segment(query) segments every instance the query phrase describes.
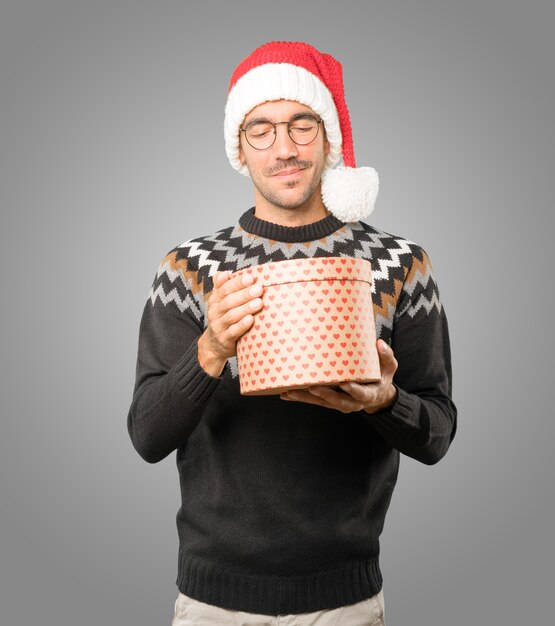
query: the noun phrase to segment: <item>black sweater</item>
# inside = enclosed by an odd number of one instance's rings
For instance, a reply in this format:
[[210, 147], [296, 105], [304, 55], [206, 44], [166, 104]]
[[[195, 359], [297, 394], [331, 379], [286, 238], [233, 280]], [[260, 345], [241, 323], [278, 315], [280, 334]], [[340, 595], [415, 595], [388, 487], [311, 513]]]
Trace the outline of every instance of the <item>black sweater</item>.
[[[135, 448], [146, 461], [157, 462], [176, 450], [182, 500], [176, 523], [180, 542], [177, 583], [180, 591], [203, 602], [232, 609], [265, 614], [301, 613], [353, 603], [377, 594], [383, 584], [379, 564], [379, 540], [397, 476], [400, 452], [430, 465], [444, 456], [456, 431], [456, 409], [451, 399], [451, 364], [447, 322], [427, 254], [413, 242], [377, 230], [362, 222], [345, 224], [332, 216], [303, 227], [283, 227], [257, 219], [252, 208], [237, 223], [210, 236], [192, 239], [171, 250], [160, 264], [141, 319], [135, 387], [128, 417], [129, 432]], [[377, 335], [391, 345], [399, 365], [394, 380], [399, 395], [393, 406], [371, 416], [363, 411], [348, 414], [300, 402], [285, 402], [277, 396], [240, 396], [236, 356], [229, 359], [220, 378], [213, 378], [199, 366], [196, 341], [205, 329], [206, 300], [212, 290], [215, 271], [236, 270], [266, 262], [314, 256], [347, 256], [369, 259], [373, 273], [373, 303]]]

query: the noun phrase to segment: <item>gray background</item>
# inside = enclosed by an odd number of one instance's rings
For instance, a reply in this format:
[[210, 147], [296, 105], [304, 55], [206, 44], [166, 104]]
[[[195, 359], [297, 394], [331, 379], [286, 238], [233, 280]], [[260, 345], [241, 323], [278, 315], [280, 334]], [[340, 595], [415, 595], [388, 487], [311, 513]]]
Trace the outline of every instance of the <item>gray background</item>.
[[258, 45], [270, 39], [306, 40], [342, 60], [358, 165], [374, 165], [382, 179], [373, 225], [417, 241], [430, 253], [450, 323], [460, 429], [450, 453], [431, 469], [404, 457], [382, 544], [388, 626], [549, 623], [553, 605], [553, 408], [547, 404], [553, 369], [552, 224], [554, 152], [553, 12], [552, 2], [464, 1], [236, 2], [3, 0], [0, 16], [1, 269], [2, 273], [0, 489], [0, 620], [6, 625], [161, 625], [170, 623], [176, 591], [178, 481], [173, 455], [154, 467], [143, 462], [132, 448], [125, 425], [133, 385], [139, 320], [158, 262], [175, 244], [232, 224], [253, 201], [249, 181], [231, 170], [224, 153], [221, 122], [229, 78], [236, 64]]

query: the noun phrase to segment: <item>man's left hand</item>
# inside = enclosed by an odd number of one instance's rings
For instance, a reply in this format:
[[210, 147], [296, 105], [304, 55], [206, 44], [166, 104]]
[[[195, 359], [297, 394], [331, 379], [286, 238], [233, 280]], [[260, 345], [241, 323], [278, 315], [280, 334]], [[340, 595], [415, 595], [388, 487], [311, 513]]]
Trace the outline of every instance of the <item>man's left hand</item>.
[[377, 343], [381, 372], [381, 380], [373, 383], [358, 383], [352, 382], [340, 383], [338, 388], [333, 388], [329, 386], [314, 386], [303, 389], [291, 390], [280, 395], [281, 399], [299, 401], [317, 405], [347, 413], [363, 410], [371, 414], [388, 407], [396, 401], [397, 392], [392, 380], [398, 365], [394, 355], [387, 343], [380, 339]]

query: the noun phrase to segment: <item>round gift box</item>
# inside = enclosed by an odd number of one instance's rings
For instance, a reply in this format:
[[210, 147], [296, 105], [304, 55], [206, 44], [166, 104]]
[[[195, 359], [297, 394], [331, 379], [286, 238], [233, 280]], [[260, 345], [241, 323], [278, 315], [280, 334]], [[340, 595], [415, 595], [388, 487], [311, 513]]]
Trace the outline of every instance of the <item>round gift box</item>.
[[344, 381], [373, 382], [381, 379], [371, 294], [371, 266], [368, 261], [349, 257], [328, 257], [299, 259], [268, 263], [239, 270], [234, 275], [251, 274], [263, 288], [263, 308], [255, 314], [253, 326], [236, 342], [241, 395], [268, 395], [315, 385], [336, 385]]

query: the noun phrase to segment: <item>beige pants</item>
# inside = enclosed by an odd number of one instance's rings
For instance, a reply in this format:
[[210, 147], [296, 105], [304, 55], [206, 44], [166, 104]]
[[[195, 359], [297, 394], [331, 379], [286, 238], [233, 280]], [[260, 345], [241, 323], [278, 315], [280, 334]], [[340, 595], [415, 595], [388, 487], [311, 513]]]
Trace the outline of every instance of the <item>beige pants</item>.
[[175, 613], [172, 626], [300, 626], [385, 626], [384, 617], [384, 600], [382, 590], [377, 595], [360, 602], [335, 609], [324, 610], [311, 613], [273, 616], [256, 614], [219, 608], [200, 602], [180, 593], [175, 604]]

